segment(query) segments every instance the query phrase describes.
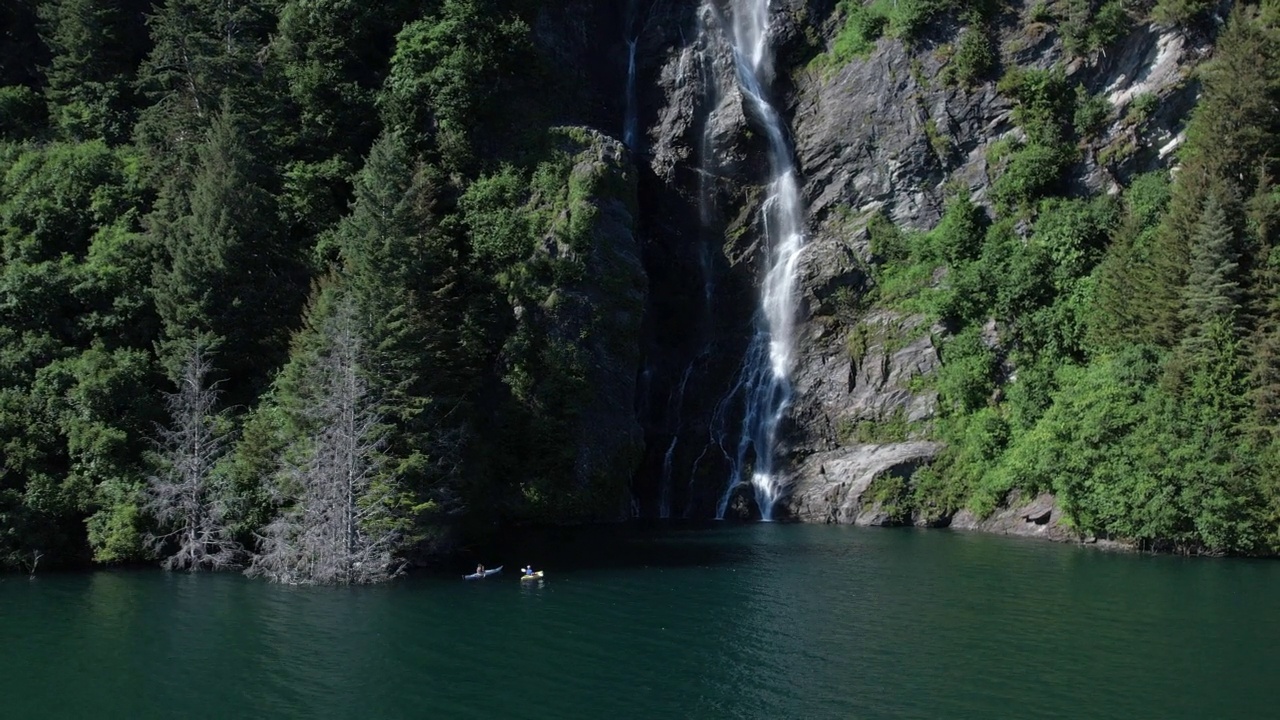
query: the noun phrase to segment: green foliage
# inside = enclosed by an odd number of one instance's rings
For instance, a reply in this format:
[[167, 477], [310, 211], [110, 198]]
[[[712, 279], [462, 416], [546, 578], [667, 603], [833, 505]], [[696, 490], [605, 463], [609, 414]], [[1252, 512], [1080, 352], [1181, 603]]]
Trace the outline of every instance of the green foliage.
[[869, 54], [881, 37], [895, 38], [909, 44], [917, 40], [929, 24], [943, 15], [959, 16], [969, 28], [961, 36], [955, 62], [944, 71], [948, 81], [969, 85], [981, 80], [996, 66], [997, 56], [989, 23], [999, 10], [999, 4], [985, 0], [874, 0], [868, 4], [860, 0], [839, 0], [836, 7], [841, 24], [827, 51], [815, 57], [809, 64], [809, 69], [831, 71]]
[[890, 472], [876, 477], [867, 488], [865, 495], [870, 497], [872, 502], [879, 507], [879, 510], [890, 518], [891, 522], [903, 523], [907, 520], [910, 513], [910, 486], [907, 479], [899, 474]]
[[1149, 92], [1140, 94], [1134, 98], [1126, 113], [1125, 122], [1134, 125], [1139, 125], [1146, 121], [1158, 105], [1158, 98], [1152, 93]]
[[[952, 336], [941, 343], [936, 431], [947, 447], [931, 466], [916, 471], [906, 489], [887, 481], [882, 493], [898, 514], [905, 505], [925, 519], [940, 519], [964, 505], [979, 515], [992, 512], [1016, 490], [1023, 496], [1052, 491], [1078, 532], [1128, 539], [1142, 547], [1190, 552], [1274, 552], [1280, 544], [1273, 423], [1280, 415], [1274, 248], [1280, 203], [1269, 179], [1280, 128], [1262, 108], [1280, 95], [1280, 39], [1267, 17], [1237, 7], [1219, 41], [1217, 57], [1203, 69], [1205, 99], [1195, 110], [1176, 181], [1159, 172], [1134, 177], [1119, 199], [1057, 197], [1074, 139], [1097, 131], [1112, 115], [1104, 100], [1069, 90], [1060, 71], [1011, 71], [999, 85], [1015, 102], [1014, 117], [1028, 139], [991, 149], [987, 162], [1005, 169], [990, 192], [1002, 217], [990, 225], [949, 210], [937, 229], [912, 240], [876, 273], [888, 279], [928, 260], [944, 267], [938, 288], [921, 287], [894, 302], [908, 305], [930, 295]], [[1135, 100], [1129, 122], [1143, 122], [1154, 110], [1154, 96]]]
[[46, 110], [40, 95], [27, 86], [0, 86], [0, 139], [20, 141], [36, 136], [46, 121]]
[[948, 340], [939, 353], [943, 364], [939, 374], [938, 386], [940, 402], [951, 412], [966, 413], [974, 411], [987, 405], [996, 384], [997, 360], [993, 351], [983, 342], [978, 327], [971, 327]]
[[188, 180], [197, 148], [211, 120], [217, 116], [224, 102], [242, 109], [266, 109], [261, 93], [267, 88], [259, 81], [261, 67], [258, 60], [267, 42], [274, 20], [268, 0], [228, 3], [215, 0], [173, 0], [156, 6], [146, 25], [153, 46], [137, 72], [137, 86], [147, 104], [140, 110], [134, 136], [144, 151], [152, 181], [158, 186]]
[[972, 86], [987, 78], [997, 66], [998, 56], [991, 30], [986, 24], [968, 26], [959, 36], [954, 55], [944, 71], [944, 80], [964, 86]]
[[164, 324], [162, 356], [171, 373], [196, 341], [206, 343], [227, 358], [222, 369], [228, 376], [227, 395], [232, 402], [244, 402], [266, 386], [269, 371], [283, 360], [289, 323], [300, 307], [299, 288], [290, 282], [296, 271], [296, 258], [290, 257], [277, 228], [267, 221], [275, 214], [273, 199], [265, 187], [264, 171], [240, 119], [225, 107], [197, 153], [197, 169], [186, 201], [190, 212], [163, 229], [161, 237], [167, 256], [157, 279], [156, 305]]
[[810, 64], [811, 68], [821, 69], [842, 67], [853, 60], [869, 53], [878, 39], [884, 36], [899, 38], [909, 42], [917, 35], [935, 14], [946, 7], [947, 3], [934, 0], [875, 0], [868, 5], [859, 0], [840, 0], [836, 8], [843, 18], [843, 23], [827, 52], [816, 57]]
[[940, 132], [934, 119], [931, 118], [926, 121], [924, 128], [925, 133], [931, 147], [940, 162], [945, 164], [949, 161], [951, 154], [951, 144], [947, 137]]
[[1215, 4], [1210, 0], [1157, 0], [1151, 11], [1152, 20], [1166, 24], [1177, 25], [1187, 25], [1191, 24], [1212, 9]]
[[898, 407], [892, 414], [885, 418], [869, 420], [860, 420], [849, 418], [842, 419], [837, 428], [837, 437], [841, 444], [880, 444], [904, 442], [909, 438], [912, 428], [902, 407]]
[[508, 99], [520, 89], [516, 81], [535, 82], [536, 59], [532, 55], [529, 28], [522, 19], [506, 9], [500, 0], [445, 0], [431, 16], [405, 25], [397, 37], [389, 72], [379, 104], [386, 126], [433, 145], [442, 165], [448, 170], [468, 173], [489, 164], [484, 161], [510, 145], [508, 139], [521, 137], [520, 128], [531, 119], [526, 113], [539, 107], [532, 102], [523, 113], [518, 113]]
[[148, 7], [138, 2], [105, 0], [61, 0], [40, 7], [45, 26], [45, 41], [54, 55], [46, 73], [45, 95], [49, 102], [54, 124], [63, 138], [77, 140], [100, 138], [112, 143], [121, 142], [130, 135], [136, 101], [132, 85], [134, 72], [141, 58], [138, 54], [146, 45], [141, 15]]
[[873, 11], [867, 6], [856, 0], [847, 0], [837, 6], [845, 15], [845, 22], [833, 42], [830, 52], [819, 63], [838, 67], [869, 53], [875, 42], [883, 33], [888, 23], [888, 18]]
[[1073, 115], [1074, 95], [1067, 83], [1064, 70], [1058, 65], [1049, 70], [1014, 68], [1008, 71], [998, 84], [996, 89], [1014, 99], [1013, 121], [1027, 134], [1027, 142], [1031, 145], [1053, 146], [1059, 143], [1067, 136]]
[[1064, 0], [1058, 4], [1063, 17], [1059, 27], [1066, 49], [1073, 54], [1082, 54], [1104, 50], [1127, 34], [1132, 26], [1129, 7], [1131, 0]]
[[1104, 128], [1111, 117], [1113, 109], [1111, 104], [1105, 95], [1090, 95], [1081, 84], [1076, 86], [1076, 103], [1073, 121], [1073, 127], [1076, 135], [1082, 138], [1089, 138], [1094, 136]]
[[460, 202], [470, 233], [474, 250], [480, 258], [498, 265], [505, 265], [524, 258], [532, 251], [533, 240], [528, 215], [521, 209], [527, 196], [527, 183], [515, 168], [508, 166], [494, 174], [480, 179], [470, 185]]
[[[139, 561], [153, 521], [139, 502], [159, 400], [183, 347], [215, 341], [234, 450], [215, 468], [216, 482], [230, 490], [232, 530], [246, 543], [278, 514], [279, 470], [301, 460], [313, 434], [305, 400], [317, 395], [309, 368], [325, 352], [324, 305], [339, 293], [351, 302], [370, 350], [365, 382], [378, 391], [383, 475], [405, 480], [404, 493], [374, 495], [402, 510], [395, 521], [430, 553], [457, 522], [614, 517], [641, 449], [599, 422], [604, 395], [635, 365], [645, 286], [626, 236], [640, 212], [631, 162], [596, 132], [551, 125], [603, 121], [583, 72], [561, 72], [571, 50], [545, 40], [542, 4], [489, 0], [363, 5], [347, 0], [10, 2], [0, 16], [0, 324], [0, 565]], [[939, 372], [910, 380], [910, 391], [937, 390], [941, 409], [926, 430], [948, 446], [931, 466], [878, 480], [871, 495], [894, 516], [938, 520], [964, 506], [988, 513], [1013, 492], [1054, 491], [1077, 529], [1186, 551], [1275, 552], [1280, 544], [1280, 252], [1280, 193], [1276, 189], [1280, 62], [1274, 8], [1235, 7], [1197, 78], [1203, 87], [1172, 184], [1164, 174], [1138, 176], [1117, 200], [1060, 197], [1078, 146], [1113, 119], [1107, 103], [1067, 81], [1063, 69], [1011, 70], [1000, 82], [1020, 131], [988, 149], [995, 219], [956, 192], [933, 231], [904, 231], [879, 212], [867, 220], [870, 289], [840, 288], [829, 299], [855, 361], [903, 346], [903, 333], [859, 320], [873, 302], [941, 326]], [[869, 52], [882, 36], [912, 44], [939, 17], [957, 29], [944, 72], [961, 84], [981, 83], [995, 68], [999, 3], [950, 0], [842, 1], [838, 37], [813, 66], [828, 71]], [[1059, 15], [1058, 31], [1073, 53], [1100, 52], [1127, 33], [1137, 5], [1081, 0], [1030, 9], [1038, 23]], [[924, 432], [897, 414], [841, 427], [844, 442], [890, 442]], [[1158, 2], [1153, 15], [1193, 23], [1208, 5]], [[955, 149], [936, 122], [923, 132], [944, 166]], [[1135, 97], [1125, 122], [1148, 123], [1159, 99]], [[1124, 138], [1098, 153], [1105, 164], [1137, 150]]]
[[1030, 144], [1021, 147], [1013, 152], [1004, 171], [991, 186], [991, 195], [999, 212], [1009, 213], [1031, 209], [1035, 201], [1058, 188], [1067, 159], [1063, 149], [1057, 146]]
[[1013, 119], [1026, 134], [1026, 143], [1011, 146], [1009, 156], [1003, 172], [992, 186], [991, 194], [999, 213], [1027, 212], [1033, 208], [1035, 201], [1056, 189], [1063, 171], [1074, 160], [1075, 152], [1070, 140], [1075, 112], [1075, 94], [1069, 89], [1062, 68], [1056, 67], [1049, 70], [1013, 68], [998, 82], [998, 90], [1014, 99]]

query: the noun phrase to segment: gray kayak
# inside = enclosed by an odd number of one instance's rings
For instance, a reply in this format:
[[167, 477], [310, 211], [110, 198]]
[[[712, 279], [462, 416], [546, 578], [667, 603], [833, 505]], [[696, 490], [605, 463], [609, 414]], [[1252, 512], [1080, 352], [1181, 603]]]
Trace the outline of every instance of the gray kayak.
[[482, 573], [474, 573], [467, 575], [463, 575], [464, 579], [469, 580], [481, 579], [499, 573], [503, 569], [503, 565], [493, 569], [488, 569]]

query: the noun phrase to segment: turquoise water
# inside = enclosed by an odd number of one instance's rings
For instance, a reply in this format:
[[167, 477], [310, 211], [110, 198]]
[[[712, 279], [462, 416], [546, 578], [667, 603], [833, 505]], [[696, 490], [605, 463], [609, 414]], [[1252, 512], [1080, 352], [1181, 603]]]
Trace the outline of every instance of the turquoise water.
[[[0, 578], [0, 717], [191, 718], [1256, 718], [1275, 717], [1280, 690], [1280, 563], [1123, 555], [1084, 548], [949, 532], [779, 525], [720, 526], [707, 529], [601, 529], [527, 536], [486, 552], [486, 565], [506, 564], [507, 573], [476, 583], [460, 580], [474, 566], [412, 576], [387, 586], [349, 589], [282, 588], [232, 575], [175, 575], [143, 571]], [[521, 583], [511, 570], [529, 561], [548, 571], [542, 583]]]

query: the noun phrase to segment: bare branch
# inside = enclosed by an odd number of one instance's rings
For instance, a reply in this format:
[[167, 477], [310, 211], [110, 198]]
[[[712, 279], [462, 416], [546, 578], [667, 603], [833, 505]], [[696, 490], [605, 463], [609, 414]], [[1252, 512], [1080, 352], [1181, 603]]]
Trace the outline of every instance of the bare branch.
[[165, 403], [170, 420], [168, 426], [157, 428], [161, 468], [148, 482], [146, 507], [165, 532], [148, 537], [153, 548], [167, 555], [162, 562], [164, 569], [196, 571], [234, 566], [241, 551], [226, 528], [226, 497], [213, 478], [213, 469], [229, 448], [216, 407], [220, 391], [207, 381], [213, 369], [206, 346], [197, 343], [190, 352], [183, 365], [175, 392], [166, 394]]
[[404, 538], [404, 525], [390, 499], [399, 493], [396, 480], [387, 473], [381, 454], [386, 441], [381, 418], [374, 409], [378, 406], [362, 373], [364, 346], [350, 301], [343, 301], [323, 328], [329, 346], [309, 370], [317, 392], [307, 399], [303, 415], [314, 429], [303, 453], [280, 470], [284, 482], [275, 491], [291, 497], [292, 503], [265, 528], [249, 573], [280, 582], [294, 584], [361, 584], [388, 580], [403, 571], [403, 563], [396, 557]]

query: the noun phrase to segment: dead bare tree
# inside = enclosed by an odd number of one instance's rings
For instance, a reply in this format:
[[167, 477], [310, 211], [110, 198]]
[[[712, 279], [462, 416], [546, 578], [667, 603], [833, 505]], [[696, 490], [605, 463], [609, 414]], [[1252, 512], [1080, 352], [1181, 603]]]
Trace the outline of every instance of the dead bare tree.
[[365, 584], [391, 579], [404, 569], [397, 555], [405, 534], [405, 520], [395, 511], [401, 494], [396, 478], [384, 471], [381, 453], [385, 438], [376, 404], [361, 370], [363, 339], [358, 331], [353, 303], [343, 300], [323, 328], [327, 346], [310, 368], [312, 396], [305, 398], [303, 415], [313, 431], [303, 451], [280, 470], [277, 492], [286, 509], [265, 528], [249, 574], [289, 584]]
[[161, 470], [148, 479], [147, 508], [164, 532], [149, 536], [150, 543], [157, 552], [168, 553], [162, 563], [165, 569], [195, 571], [233, 566], [242, 551], [227, 528], [227, 494], [218, 487], [212, 470], [228, 449], [226, 435], [221, 426], [223, 419], [217, 409], [220, 390], [208, 381], [212, 368], [208, 349], [202, 344], [195, 344], [183, 364], [176, 392], [166, 394], [165, 399], [171, 425], [158, 428]]

